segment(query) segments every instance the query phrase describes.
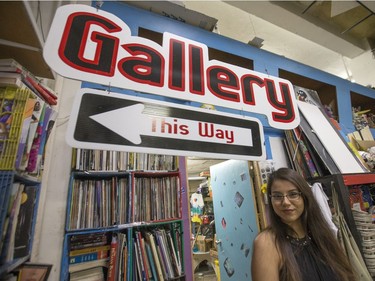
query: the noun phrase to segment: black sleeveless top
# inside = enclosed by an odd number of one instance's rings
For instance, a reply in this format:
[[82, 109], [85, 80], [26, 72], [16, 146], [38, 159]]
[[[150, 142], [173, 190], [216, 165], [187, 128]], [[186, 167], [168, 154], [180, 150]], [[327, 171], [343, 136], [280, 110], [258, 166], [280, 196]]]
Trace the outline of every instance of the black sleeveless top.
[[338, 277], [324, 262], [320, 260], [318, 251], [316, 246], [312, 239], [308, 235], [304, 238], [300, 239], [296, 239], [288, 236], [287, 239], [290, 241], [297, 263], [302, 274], [302, 281], [340, 281]]

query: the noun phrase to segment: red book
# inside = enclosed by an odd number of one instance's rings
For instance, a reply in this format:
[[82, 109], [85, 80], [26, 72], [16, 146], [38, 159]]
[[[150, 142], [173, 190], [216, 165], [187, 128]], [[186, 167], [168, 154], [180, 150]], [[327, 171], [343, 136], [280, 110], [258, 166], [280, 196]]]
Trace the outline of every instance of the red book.
[[52, 105], [56, 105], [57, 103], [56, 99], [55, 99], [46, 92], [40, 85], [40, 84], [31, 77], [30, 76], [26, 76], [26, 81], [30, 83], [31, 85], [48, 104]]
[[116, 235], [113, 235], [112, 238], [110, 252], [110, 257], [108, 270], [107, 281], [115, 281], [116, 279], [117, 273], [116, 275], [117, 269], [117, 253], [118, 243]]
[[148, 261], [146, 250], [146, 248], [144, 244], [144, 239], [142, 236], [141, 232], [136, 232], [136, 233], [140, 248], [141, 256], [141, 257], [143, 261], [145, 274], [146, 280], [150, 280], [150, 279], [152, 276], [151, 270]]
[[39, 83], [39, 84], [44, 90], [45, 91], [46, 91], [48, 95], [50, 95], [53, 99], [57, 100], [58, 98], [48, 87], [44, 85]]

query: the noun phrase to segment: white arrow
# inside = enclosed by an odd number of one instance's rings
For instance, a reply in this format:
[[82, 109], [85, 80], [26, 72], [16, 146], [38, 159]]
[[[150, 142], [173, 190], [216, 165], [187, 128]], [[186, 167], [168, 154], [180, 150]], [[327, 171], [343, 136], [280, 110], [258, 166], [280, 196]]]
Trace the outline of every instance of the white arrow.
[[221, 143], [233, 145], [253, 146], [252, 135], [252, 130], [247, 128], [237, 127], [192, 120], [178, 118], [149, 115], [141, 112], [145, 109], [143, 103], [130, 106], [90, 116], [90, 118], [135, 144], [141, 144], [141, 135], [145, 135], [158, 137], [200, 141], [214, 143]]
[[[140, 144], [141, 140], [140, 133], [146, 131], [145, 128], [149, 122], [149, 119], [144, 115], [142, 113], [144, 106], [143, 104], [136, 104], [134, 105], [107, 112], [90, 116], [90, 118], [101, 124], [111, 130], [125, 138], [135, 144]], [[137, 122], [135, 123], [135, 119]]]

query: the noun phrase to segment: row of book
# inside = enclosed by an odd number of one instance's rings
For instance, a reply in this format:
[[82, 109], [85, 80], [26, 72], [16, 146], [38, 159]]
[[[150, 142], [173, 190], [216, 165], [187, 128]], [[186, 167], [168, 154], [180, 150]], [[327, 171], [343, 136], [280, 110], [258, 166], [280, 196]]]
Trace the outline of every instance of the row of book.
[[178, 169], [177, 156], [140, 153], [116, 151], [95, 150], [78, 148], [73, 151], [73, 169], [83, 171], [125, 171], [129, 170], [148, 171], [152, 170], [157, 171], [175, 171]]
[[131, 207], [131, 203], [130, 196], [131, 192], [127, 177], [112, 177], [108, 179], [74, 179], [72, 189], [72, 195], [70, 205], [70, 212], [68, 229], [97, 228], [129, 223], [131, 219], [130, 215]]
[[106, 274], [109, 262], [110, 242], [110, 234], [103, 232], [97, 232], [95, 233], [91, 233], [79, 235], [73, 235], [70, 237], [69, 256], [69, 262], [68, 260], [70, 276], [69, 280], [73, 281], [86, 280], [106, 281], [105, 274]]
[[171, 229], [160, 228], [150, 231], [136, 231], [133, 240], [133, 250], [135, 254], [135, 260], [133, 263], [133, 280], [147, 281], [152, 280], [172, 280], [183, 275], [182, 250], [181, 235], [178, 229]]
[[28, 185], [18, 182], [14, 182], [11, 187], [10, 194], [6, 216], [4, 221], [1, 236], [0, 253], [0, 265], [11, 262], [16, 259], [25, 257], [30, 254], [32, 233], [33, 218], [38, 192], [38, 186]]
[[112, 176], [99, 179], [89, 179], [75, 178], [72, 183], [72, 187], [67, 230], [108, 227], [112, 226], [138, 222], [148, 222], [181, 218], [180, 187], [178, 173], [173, 172], [160, 175], [156, 175], [152, 173], [139, 173], [134, 179], [134, 186], [131, 185], [128, 177], [118, 176]]
[[133, 221], [137, 222], [150, 221], [156, 221], [181, 217], [181, 211], [180, 184], [178, 176], [173, 176], [169, 177], [134, 177], [134, 210]]
[[171, 280], [175, 278], [183, 276], [184, 272], [182, 257], [182, 239], [179, 224], [143, 229], [136, 229], [132, 233], [128, 231], [127, 233], [117, 232], [111, 234], [105, 233], [93, 233], [72, 235], [70, 239], [69, 262], [69, 266], [70, 280], [91, 280], [122, 281], [131, 280], [148, 281], [152, 280], [157, 281]]

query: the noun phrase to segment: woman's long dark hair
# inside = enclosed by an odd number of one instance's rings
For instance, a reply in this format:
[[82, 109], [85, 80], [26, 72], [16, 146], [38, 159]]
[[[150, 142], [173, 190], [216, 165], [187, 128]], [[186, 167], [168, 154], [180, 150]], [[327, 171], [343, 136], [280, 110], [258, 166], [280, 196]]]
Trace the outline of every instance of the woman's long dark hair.
[[[339, 276], [340, 280], [347, 281], [352, 281], [356, 279], [349, 262], [344, 252], [325, 219], [309, 185], [299, 173], [289, 168], [281, 168], [271, 174], [268, 180], [267, 193], [271, 195], [273, 183], [277, 180], [284, 180], [290, 182], [299, 190], [304, 201], [304, 210], [301, 216], [302, 225], [304, 229], [312, 238], [321, 256], [320, 257], [325, 264], [329, 265], [334, 272]], [[275, 242], [282, 259], [282, 276], [280, 276], [280, 281], [301, 281], [301, 275], [289, 241], [286, 237], [294, 232], [288, 225], [282, 222], [280, 218], [275, 212], [271, 204], [269, 204], [269, 213], [270, 225], [268, 228], [275, 236]]]

